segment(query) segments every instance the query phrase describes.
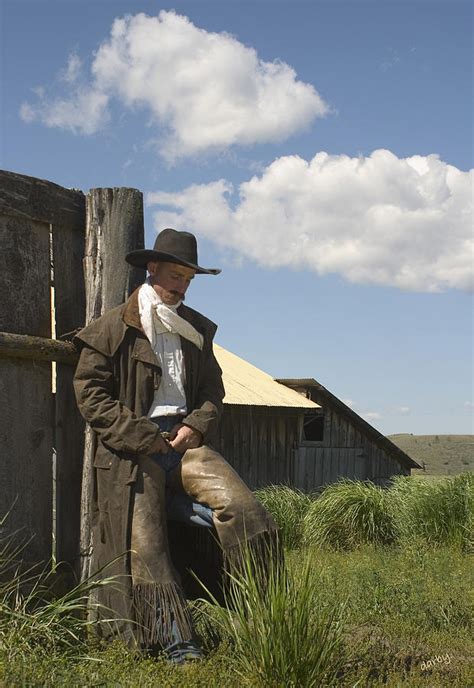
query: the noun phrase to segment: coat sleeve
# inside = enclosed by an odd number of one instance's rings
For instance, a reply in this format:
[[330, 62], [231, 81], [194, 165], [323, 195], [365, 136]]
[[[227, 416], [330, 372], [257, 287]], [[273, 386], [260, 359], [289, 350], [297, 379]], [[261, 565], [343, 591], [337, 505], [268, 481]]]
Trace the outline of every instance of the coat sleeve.
[[123, 404], [114, 398], [114, 391], [113, 372], [111, 359], [107, 356], [88, 345], [83, 345], [74, 378], [74, 388], [77, 402], [80, 413], [96, 433], [101, 441], [114, 451], [148, 455], [159, 451], [158, 446], [161, 440], [160, 432], [156, 424], [144, 417], [139, 417]]
[[198, 431], [202, 434], [204, 444], [213, 439], [223, 408], [223, 400], [225, 393], [222, 377], [222, 371], [215, 357], [212, 345], [213, 332], [211, 337], [206, 338], [201, 361], [202, 369], [199, 377], [199, 381], [194, 408], [188, 416], [182, 422]]

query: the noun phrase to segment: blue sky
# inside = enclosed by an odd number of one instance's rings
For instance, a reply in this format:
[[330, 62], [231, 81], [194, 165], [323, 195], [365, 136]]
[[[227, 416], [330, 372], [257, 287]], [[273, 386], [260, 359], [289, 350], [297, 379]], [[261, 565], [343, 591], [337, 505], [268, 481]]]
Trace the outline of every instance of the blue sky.
[[146, 244], [151, 247], [158, 229], [168, 225], [193, 231], [199, 236], [201, 265], [223, 267], [220, 277], [200, 277], [193, 283], [187, 302], [219, 323], [217, 342], [276, 377], [314, 377], [384, 433], [472, 433], [472, 178], [472, 3], [459, 1], [369, 2], [227, 1], [168, 3], [158, 2], [2, 0], [2, 167], [76, 188], [132, 186], [145, 192]]

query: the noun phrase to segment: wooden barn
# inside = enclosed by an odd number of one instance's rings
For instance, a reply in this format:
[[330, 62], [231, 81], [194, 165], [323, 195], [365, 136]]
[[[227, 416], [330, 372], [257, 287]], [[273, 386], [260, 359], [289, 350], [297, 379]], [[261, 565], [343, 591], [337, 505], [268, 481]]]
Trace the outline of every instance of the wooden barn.
[[214, 345], [215, 354], [223, 371], [223, 377], [226, 393], [218, 443], [219, 450], [252, 488], [283, 483], [310, 492], [344, 477], [361, 480], [370, 480], [381, 485], [386, 484], [392, 475], [410, 475], [410, 469], [419, 467], [417, 463], [314, 379], [276, 379], [221, 347]]

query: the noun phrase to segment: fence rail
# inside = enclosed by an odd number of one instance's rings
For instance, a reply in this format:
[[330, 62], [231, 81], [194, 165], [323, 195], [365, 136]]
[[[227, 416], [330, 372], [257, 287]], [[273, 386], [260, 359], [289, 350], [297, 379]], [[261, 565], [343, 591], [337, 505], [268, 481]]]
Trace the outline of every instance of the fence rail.
[[23, 359], [39, 361], [52, 361], [69, 365], [76, 365], [78, 358], [78, 354], [73, 344], [69, 342], [63, 342], [55, 339], [26, 335], [13, 334], [6, 332], [0, 332], [0, 358], [8, 358]]

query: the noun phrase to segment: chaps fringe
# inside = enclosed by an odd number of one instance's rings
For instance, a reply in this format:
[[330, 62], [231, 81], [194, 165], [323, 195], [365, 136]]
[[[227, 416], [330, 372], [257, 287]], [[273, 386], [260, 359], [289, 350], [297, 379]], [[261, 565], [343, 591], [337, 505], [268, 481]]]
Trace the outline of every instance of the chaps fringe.
[[152, 584], [139, 584], [133, 586], [133, 606], [137, 628], [138, 641], [141, 647], [148, 648], [159, 646], [166, 649], [175, 639], [172, 634], [174, 622], [183, 641], [190, 641], [193, 637], [193, 627], [191, 615], [188, 606], [180, 588], [175, 582], [164, 585]]

